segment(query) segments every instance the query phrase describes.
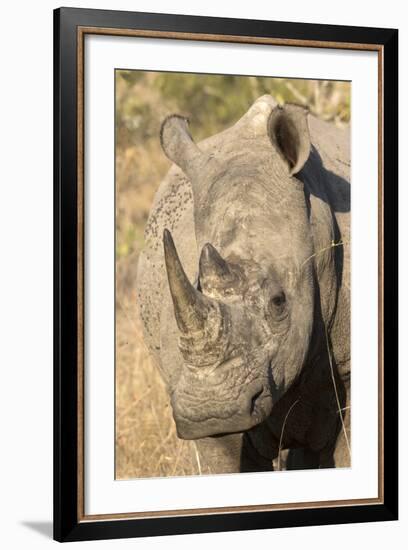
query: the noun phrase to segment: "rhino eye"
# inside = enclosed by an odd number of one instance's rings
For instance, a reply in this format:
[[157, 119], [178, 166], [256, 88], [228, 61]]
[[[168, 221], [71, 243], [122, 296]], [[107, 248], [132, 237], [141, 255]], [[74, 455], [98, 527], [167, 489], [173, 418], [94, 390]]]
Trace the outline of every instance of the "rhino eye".
[[270, 299], [269, 306], [269, 316], [272, 321], [281, 321], [286, 317], [288, 313], [288, 309], [286, 306], [286, 297], [283, 291], [275, 295]]
[[277, 308], [280, 308], [285, 305], [286, 299], [284, 292], [281, 292], [273, 297], [272, 300], [271, 299], [273, 305]]

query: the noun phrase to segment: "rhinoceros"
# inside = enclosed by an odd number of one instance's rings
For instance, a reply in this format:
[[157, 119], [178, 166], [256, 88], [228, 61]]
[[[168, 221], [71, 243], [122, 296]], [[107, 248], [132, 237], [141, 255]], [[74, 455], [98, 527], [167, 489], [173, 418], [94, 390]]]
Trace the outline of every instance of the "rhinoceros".
[[190, 135], [187, 119], [177, 114], [168, 116], [162, 123], [160, 138], [164, 154], [174, 163], [158, 189], [145, 230], [145, 247], [140, 256], [137, 277], [137, 296], [146, 342], [168, 390], [178, 437], [195, 441], [202, 466], [213, 473], [259, 471], [289, 468], [346, 467], [350, 465], [350, 319], [349, 252], [350, 170], [349, 131], [314, 117], [304, 107], [293, 104], [278, 105], [271, 95], [261, 96], [232, 127], [197, 144]]

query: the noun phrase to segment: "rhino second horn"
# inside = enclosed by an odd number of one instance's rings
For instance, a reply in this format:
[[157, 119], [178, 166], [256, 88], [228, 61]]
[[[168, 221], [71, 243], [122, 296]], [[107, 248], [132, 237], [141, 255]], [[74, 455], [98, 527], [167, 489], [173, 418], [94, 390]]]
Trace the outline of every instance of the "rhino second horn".
[[210, 243], [207, 243], [203, 248], [200, 256], [199, 265], [199, 274], [201, 283], [207, 280], [211, 280], [213, 278], [220, 280], [226, 280], [231, 276], [231, 272], [227, 263]]
[[182, 333], [187, 334], [193, 332], [204, 331], [206, 322], [211, 306], [210, 300], [197, 290], [193, 286], [188, 279], [182, 266], [171, 234], [169, 230], [165, 229], [163, 236], [164, 251], [167, 274], [171, 295], [174, 307], [176, 320], [178, 327]]

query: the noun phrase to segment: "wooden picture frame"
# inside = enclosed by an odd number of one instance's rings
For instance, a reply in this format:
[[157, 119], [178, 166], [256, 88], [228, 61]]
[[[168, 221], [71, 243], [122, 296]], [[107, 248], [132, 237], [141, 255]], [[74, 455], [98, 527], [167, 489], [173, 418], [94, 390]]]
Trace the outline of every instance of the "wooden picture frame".
[[[397, 374], [397, 243], [398, 67], [398, 30], [387, 29], [248, 20], [66, 8], [54, 11], [54, 538], [59, 541], [66, 541], [239, 530], [311, 525], [394, 520], [398, 518]], [[84, 444], [84, 308], [84, 234], [87, 230], [84, 217], [84, 102], [84, 38], [89, 35], [103, 35], [227, 43], [366, 51], [375, 52], [378, 57], [378, 221], [379, 284], [378, 293], [379, 330], [378, 374], [378, 496], [374, 498], [321, 502], [303, 502], [255, 506], [242, 506], [131, 513], [91, 515], [85, 513]]]

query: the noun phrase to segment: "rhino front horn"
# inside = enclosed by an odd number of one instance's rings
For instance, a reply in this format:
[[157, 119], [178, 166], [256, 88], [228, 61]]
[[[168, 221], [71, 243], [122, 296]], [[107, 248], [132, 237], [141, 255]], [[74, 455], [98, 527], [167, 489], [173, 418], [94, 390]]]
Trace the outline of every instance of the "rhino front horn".
[[170, 291], [174, 307], [175, 315], [177, 324], [181, 332], [185, 334], [204, 331], [206, 322], [210, 312], [214, 307], [211, 300], [195, 289], [188, 279], [182, 266], [170, 232], [165, 228], [163, 236], [164, 252], [166, 268]]

